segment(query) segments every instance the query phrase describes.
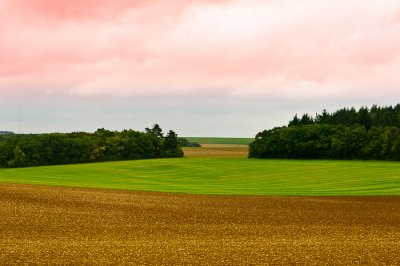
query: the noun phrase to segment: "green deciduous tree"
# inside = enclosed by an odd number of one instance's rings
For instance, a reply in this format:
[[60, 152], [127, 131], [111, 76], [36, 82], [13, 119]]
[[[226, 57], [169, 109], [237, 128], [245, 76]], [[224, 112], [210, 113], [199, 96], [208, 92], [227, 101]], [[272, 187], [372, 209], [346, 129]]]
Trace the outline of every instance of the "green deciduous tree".
[[182, 149], [177, 140], [177, 136], [175, 132], [171, 131], [164, 137], [160, 126], [156, 124], [152, 129], [147, 129], [146, 132], [142, 132], [131, 130], [125, 130], [121, 132], [98, 129], [95, 133], [76, 132], [68, 134], [62, 134], [58, 133], [48, 134], [10, 135], [0, 137], [0, 167], [20, 167], [42, 165], [64, 164], [77, 163], [106, 161], [155, 158], [168, 157], [179, 157], [183, 156]]

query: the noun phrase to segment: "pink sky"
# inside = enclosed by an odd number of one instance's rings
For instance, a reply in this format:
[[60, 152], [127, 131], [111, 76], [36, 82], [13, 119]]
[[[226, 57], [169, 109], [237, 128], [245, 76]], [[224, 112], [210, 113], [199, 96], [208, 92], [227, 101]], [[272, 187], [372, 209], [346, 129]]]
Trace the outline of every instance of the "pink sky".
[[71, 98], [116, 97], [183, 97], [201, 95], [205, 97], [223, 96], [240, 99], [251, 98], [307, 100], [346, 99], [362, 95], [367, 98], [388, 97], [399, 99], [400, 93], [400, 2], [396, 0], [180, 0], [169, 1], [136, 0], [0, 0], [0, 90], [2, 99], [32, 94]]

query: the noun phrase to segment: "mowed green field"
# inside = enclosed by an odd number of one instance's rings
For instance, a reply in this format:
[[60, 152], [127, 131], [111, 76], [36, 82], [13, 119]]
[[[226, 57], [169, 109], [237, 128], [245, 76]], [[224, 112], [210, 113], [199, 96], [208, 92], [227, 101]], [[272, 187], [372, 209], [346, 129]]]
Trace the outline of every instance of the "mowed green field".
[[201, 144], [230, 144], [243, 145], [247, 145], [251, 143], [255, 139], [251, 138], [232, 138], [212, 137], [183, 137], [185, 138], [189, 141], [191, 142], [195, 142]]
[[159, 159], [55, 166], [12, 169], [0, 169], [0, 182], [11, 183], [100, 188], [173, 192], [202, 194], [261, 195], [400, 195], [400, 162], [338, 161], [308, 160], [269, 160], [238, 158], [179, 158], [177, 159]]

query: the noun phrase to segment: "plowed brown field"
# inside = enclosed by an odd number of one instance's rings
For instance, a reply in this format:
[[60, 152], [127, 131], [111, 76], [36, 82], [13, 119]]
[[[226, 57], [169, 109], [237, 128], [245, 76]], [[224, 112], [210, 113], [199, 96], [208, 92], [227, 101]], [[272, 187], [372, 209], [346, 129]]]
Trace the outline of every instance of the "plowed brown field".
[[283, 197], [261, 196], [212, 196], [68, 188], [1, 184], [0, 189], [0, 264], [123, 264], [130, 263], [155, 265], [232, 264], [236, 265], [265, 264], [396, 264], [400, 264], [400, 197]]

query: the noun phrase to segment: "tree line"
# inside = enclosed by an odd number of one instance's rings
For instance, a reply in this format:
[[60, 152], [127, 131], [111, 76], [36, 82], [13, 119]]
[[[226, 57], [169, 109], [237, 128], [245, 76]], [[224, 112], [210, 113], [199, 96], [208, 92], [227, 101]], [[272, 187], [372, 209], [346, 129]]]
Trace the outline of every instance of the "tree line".
[[183, 147], [201, 147], [201, 145], [199, 143], [195, 142], [191, 142], [185, 138], [183, 138], [179, 137], [178, 140], [179, 144]]
[[10, 134], [14, 134], [14, 132], [8, 131], [0, 131], [0, 135], [3, 135], [8, 134], [6, 135]]
[[289, 122], [288, 126], [278, 127], [269, 130], [265, 130], [257, 134], [254, 142], [249, 145], [249, 157], [260, 158], [286, 158], [309, 159], [355, 159], [378, 160], [400, 160], [400, 106], [399, 104], [394, 107], [379, 107], [375, 105], [370, 109], [366, 107], [361, 107], [358, 111], [354, 108], [344, 108], [330, 114], [324, 110], [321, 114], [317, 114], [314, 118], [307, 114], [303, 115], [300, 119], [296, 116]]
[[299, 118], [296, 114], [287, 126], [300, 126], [312, 124], [342, 125], [349, 126], [362, 125], [368, 130], [372, 127], [400, 127], [400, 103], [395, 106], [389, 106], [381, 107], [374, 104], [370, 109], [367, 107], [362, 107], [357, 110], [354, 107], [350, 108], [343, 108], [329, 114], [325, 109], [321, 114], [316, 114], [314, 118], [308, 114], [304, 114]]
[[114, 131], [107, 130], [102, 128], [93, 133], [80, 132], [68, 133], [34, 134], [9, 134], [0, 136], [0, 167], [23, 167], [45, 165], [51, 165], [81, 163], [109, 161], [174, 157], [182, 157], [183, 153], [176, 133], [171, 130], [165, 135], [159, 125], [155, 124], [152, 128], [146, 128], [145, 132], [141, 132], [132, 130]]

